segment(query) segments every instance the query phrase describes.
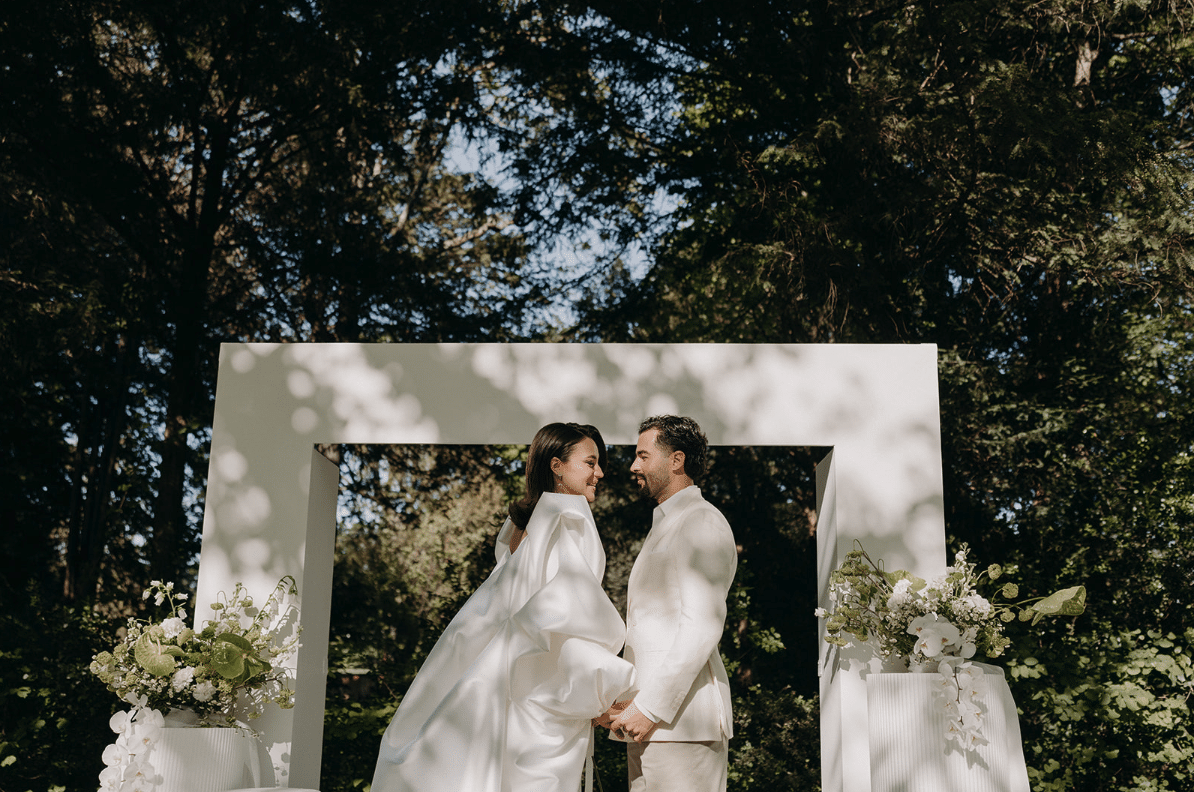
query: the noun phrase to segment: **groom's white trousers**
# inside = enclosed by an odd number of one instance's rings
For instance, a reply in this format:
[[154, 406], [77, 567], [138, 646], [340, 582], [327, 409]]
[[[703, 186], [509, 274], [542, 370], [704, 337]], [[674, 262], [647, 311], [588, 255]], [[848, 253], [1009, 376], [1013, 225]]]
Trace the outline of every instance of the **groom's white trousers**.
[[725, 792], [727, 783], [728, 740], [707, 742], [651, 742], [627, 744], [629, 786], [630, 792]]

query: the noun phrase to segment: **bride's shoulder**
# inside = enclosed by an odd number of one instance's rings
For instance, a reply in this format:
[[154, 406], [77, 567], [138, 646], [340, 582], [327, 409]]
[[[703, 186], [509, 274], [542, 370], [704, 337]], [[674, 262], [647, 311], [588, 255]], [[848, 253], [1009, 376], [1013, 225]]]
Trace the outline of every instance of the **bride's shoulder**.
[[583, 533], [595, 529], [593, 517], [587, 501], [582, 496], [568, 495], [556, 493], [543, 493], [527, 526], [528, 533], [533, 531], [548, 532], [558, 530]]

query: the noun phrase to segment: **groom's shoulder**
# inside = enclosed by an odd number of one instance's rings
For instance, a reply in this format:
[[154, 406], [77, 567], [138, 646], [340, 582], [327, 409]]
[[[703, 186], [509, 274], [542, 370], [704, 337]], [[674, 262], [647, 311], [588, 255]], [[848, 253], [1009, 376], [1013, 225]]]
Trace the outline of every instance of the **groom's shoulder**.
[[691, 494], [692, 504], [693, 508], [705, 513], [715, 514], [725, 520], [723, 513], [720, 508], [705, 498], [703, 492], [697, 487], [694, 486], [688, 489]]
[[686, 511], [684, 518], [686, 523], [705, 525], [710, 529], [728, 534], [732, 539], [732, 530], [728, 521], [720, 509], [697, 492], [692, 503]]

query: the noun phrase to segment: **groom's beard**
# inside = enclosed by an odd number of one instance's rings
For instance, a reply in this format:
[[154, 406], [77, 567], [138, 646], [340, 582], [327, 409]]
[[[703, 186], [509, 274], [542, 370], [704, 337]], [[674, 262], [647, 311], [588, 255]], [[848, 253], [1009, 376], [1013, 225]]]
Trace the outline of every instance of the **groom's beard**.
[[637, 474], [636, 479], [641, 497], [654, 503], [658, 503], [658, 497], [665, 489], [667, 485], [666, 481], [659, 481], [650, 476], [642, 474]]

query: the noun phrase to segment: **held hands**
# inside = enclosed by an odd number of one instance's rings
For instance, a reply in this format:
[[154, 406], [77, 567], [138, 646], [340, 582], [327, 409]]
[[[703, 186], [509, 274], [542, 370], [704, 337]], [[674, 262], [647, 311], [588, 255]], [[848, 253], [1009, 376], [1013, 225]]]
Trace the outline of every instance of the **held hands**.
[[604, 713], [592, 719], [593, 726], [597, 727], [601, 727], [609, 729], [614, 718], [622, 712], [629, 703], [627, 700], [622, 702], [616, 702]]
[[[620, 714], [616, 714], [613, 718], [608, 727], [617, 736], [628, 738], [636, 742], [643, 742], [656, 727], [657, 723], [651, 720], [641, 713], [632, 700], [630, 702], [622, 703], [624, 707]], [[612, 714], [614, 709], [612, 706], [607, 715]]]

